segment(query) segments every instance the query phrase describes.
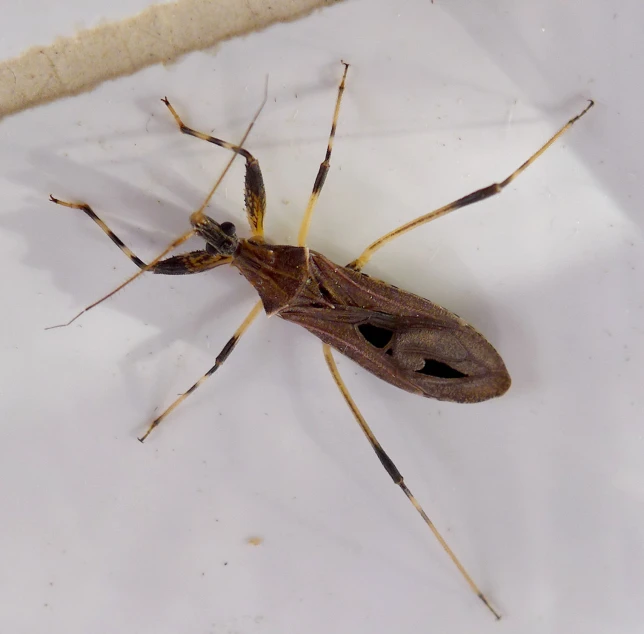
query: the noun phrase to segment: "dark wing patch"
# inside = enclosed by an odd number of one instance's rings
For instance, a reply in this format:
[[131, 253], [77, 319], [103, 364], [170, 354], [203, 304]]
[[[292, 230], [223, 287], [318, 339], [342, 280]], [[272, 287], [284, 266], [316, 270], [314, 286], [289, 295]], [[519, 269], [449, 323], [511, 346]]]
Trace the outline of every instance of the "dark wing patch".
[[[382, 349], [387, 348], [384, 353], [390, 356], [394, 356], [394, 349], [389, 345], [394, 337], [394, 331], [386, 328], [379, 327], [367, 322], [368, 323], [358, 324], [356, 328], [369, 344], [378, 349]], [[424, 358], [422, 367], [413, 370], [421, 374], [446, 379], [463, 378], [468, 375], [452, 367], [447, 363], [434, 359]]]
[[425, 359], [425, 364], [420, 370], [416, 370], [418, 373], [439, 378], [448, 379], [464, 378], [468, 376], [445, 363], [431, 359]]
[[393, 331], [385, 328], [379, 327], [369, 323], [356, 325], [358, 330], [366, 340], [370, 344], [379, 349], [384, 348], [390, 343], [394, 333]]

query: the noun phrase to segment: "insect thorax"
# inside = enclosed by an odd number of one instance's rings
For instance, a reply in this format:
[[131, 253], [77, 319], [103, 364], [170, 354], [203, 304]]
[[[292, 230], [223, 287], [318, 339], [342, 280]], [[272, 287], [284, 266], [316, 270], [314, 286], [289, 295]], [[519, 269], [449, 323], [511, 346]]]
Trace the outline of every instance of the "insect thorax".
[[271, 315], [288, 306], [299, 293], [309, 276], [308, 264], [309, 256], [309, 248], [286, 245], [272, 245], [252, 240], [240, 240], [232, 265], [238, 268], [242, 274], [253, 286], [259, 294], [267, 314]]

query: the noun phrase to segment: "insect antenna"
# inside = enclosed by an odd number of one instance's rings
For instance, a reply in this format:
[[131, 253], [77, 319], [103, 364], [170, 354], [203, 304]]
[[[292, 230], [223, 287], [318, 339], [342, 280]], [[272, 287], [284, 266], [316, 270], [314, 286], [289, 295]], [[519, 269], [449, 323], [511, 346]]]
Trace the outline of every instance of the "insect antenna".
[[[160, 254], [113, 290], [82, 310], [66, 323], [50, 326], [46, 330], [69, 326], [82, 315], [111, 297], [135, 280], [145, 272], [153, 268], [162, 258], [188, 240], [196, 232], [192, 229], [171, 242]], [[265, 83], [264, 96], [260, 105], [238, 145], [233, 148], [233, 154], [226, 166], [213, 186], [199, 209], [191, 214], [190, 219], [196, 222], [203, 216], [203, 211], [218, 188], [229, 170], [243, 145], [248, 137], [267, 101], [268, 87], [268, 76]], [[166, 98], [161, 99], [169, 108], [176, 120], [178, 116]], [[56, 202], [53, 196], [49, 197]]]
[[[235, 147], [231, 148], [234, 153], [217, 180], [206, 197], [200, 208], [191, 215], [191, 222], [203, 216], [203, 211], [220, 185], [246, 141], [267, 101], [268, 95], [268, 75], [265, 80], [264, 95], [263, 100], [246, 130], [241, 140]], [[177, 114], [169, 103], [166, 97], [162, 101], [168, 106], [176, 121], [181, 125], [181, 121]]]
[[93, 308], [97, 306], [114, 295], [136, 279], [145, 272], [149, 270], [160, 261], [163, 257], [186, 241], [194, 235], [194, 230], [190, 230], [182, 235], [167, 246], [159, 255], [133, 275], [110, 292], [99, 299], [82, 310], [66, 323], [46, 327], [45, 330], [49, 330], [69, 326], [81, 316]]
[[342, 395], [372, 447], [381, 463], [395, 484], [399, 486], [416, 509], [475, 594], [493, 614], [498, 621], [502, 616], [495, 609], [473, 580], [440, 533], [415, 497], [406, 485], [403, 476], [382, 447], [356, 405], [347, 388], [340, 374], [328, 344], [323, 344], [323, 350], [325, 359], [335, 382]]

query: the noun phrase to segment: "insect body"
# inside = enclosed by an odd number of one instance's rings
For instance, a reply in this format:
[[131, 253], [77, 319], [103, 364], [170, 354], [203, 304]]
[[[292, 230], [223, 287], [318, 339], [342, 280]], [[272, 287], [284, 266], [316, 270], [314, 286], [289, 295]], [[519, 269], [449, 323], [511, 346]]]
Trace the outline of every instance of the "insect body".
[[[245, 331], [262, 310], [302, 326], [322, 340], [324, 355], [335, 382], [380, 461], [395, 483], [402, 489], [472, 589], [496, 617], [500, 617], [463, 567], [407, 486], [402, 476], [374, 435], [345, 386], [331, 353], [331, 346], [380, 378], [401, 389], [427, 397], [465, 403], [479, 402], [504, 394], [510, 386], [510, 377], [499, 354], [481, 334], [457, 316], [427, 300], [365, 275], [360, 271], [376, 250], [402, 234], [452, 211], [498, 194], [593, 106], [593, 102], [565, 125], [543, 146], [506, 179], [474, 192], [405, 224], [375, 241], [355, 260], [346, 266], [336, 265], [321, 254], [308, 249], [305, 244], [313, 212], [328, 172], [341, 100], [348, 68], [346, 64], [338, 92], [332, 126], [325, 158], [320, 166], [298, 236], [298, 246], [268, 244], [265, 240], [263, 224], [266, 202], [263, 180], [257, 160], [242, 147], [259, 113], [255, 117], [238, 146], [186, 127], [167, 99], [163, 99], [182, 132], [231, 150], [234, 154], [201, 208], [190, 215], [192, 229], [175, 240], [148, 265], [131, 251], [86, 204], [65, 202], [52, 197], [54, 203], [84, 211], [141, 270], [103, 298], [86, 308], [68, 323], [109, 297], [145, 271], [169, 275], [198, 273], [227, 264], [235, 266], [254, 287], [261, 298], [218, 355], [212, 368], [150, 424], [141, 441], [172, 411], [224, 363]], [[245, 199], [247, 216], [252, 235], [247, 239], [238, 237], [231, 222], [218, 223], [202, 211], [238, 153], [246, 160]], [[168, 257], [164, 257], [195, 233], [206, 242], [205, 249]]]
[[327, 344], [349, 357], [374, 374], [395, 386], [423, 396], [458, 402], [479, 402], [502, 394], [509, 388], [510, 379], [502, 359], [485, 338], [460, 318], [427, 300], [406, 292], [347, 267], [338, 266], [321, 254], [304, 247], [272, 245], [251, 240], [239, 240], [231, 262], [258, 291], [267, 315], [275, 315], [304, 327]]

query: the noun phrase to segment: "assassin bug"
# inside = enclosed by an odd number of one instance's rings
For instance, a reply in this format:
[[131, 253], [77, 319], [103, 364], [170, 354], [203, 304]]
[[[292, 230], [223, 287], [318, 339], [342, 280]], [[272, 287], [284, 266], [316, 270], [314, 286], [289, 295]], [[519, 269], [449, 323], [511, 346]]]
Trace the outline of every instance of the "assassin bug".
[[[359, 257], [345, 266], [335, 264], [321, 254], [308, 249], [305, 244], [313, 212], [328, 173], [341, 102], [349, 65], [343, 62], [344, 72], [338, 90], [332, 124], [325, 157], [319, 168], [298, 236], [298, 246], [269, 244], [265, 239], [263, 226], [266, 199], [262, 175], [258, 162], [243, 146], [266, 100], [266, 96], [239, 144], [235, 145], [194, 130], [185, 125], [167, 98], [162, 99], [182, 132], [233, 151], [233, 155], [201, 207], [190, 216], [191, 230], [176, 239], [152, 262], [145, 264], [118, 238], [87, 204], [64, 202], [50, 195], [51, 202], [84, 211], [141, 270], [116, 289], [82, 311], [67, 324], [111, 296], [145, 271], [168, 275], [193, 274], [231, 263], [254, 287], [261, 298], [218, 355], [214, 366], [153, 421], [139, 440], [143, 442], [159, 423], [223, 364], [263, 307], [268, 316], [275, 315], [306, 328], [323, 342], [323, 354], [336, 384], [384, 468], [409, 499], [472, 589], [496, 618], [500, 616], [463, 567], [407, 486], [400, 472], [379, 443], [347, 390], [330, 350], [334, 348], [380, 378], [399, 388], [427, 397], [462, 403], [474, 403], [500, 396], [510, 388], [510, 377], [499, 354], [483, 336], [458, 316], [431, 302], [362, 273], [362, 269], [376, 251], [400, 235], [457, 209], [476, 203], [499, 193], [532, 163], [594, 105], [592, 101], [505, 180], [480, 189], [397, 228], [369, 245]], [[252, 236], [247, 239], [238, 237], [231, 222], [219, 223], [204, 214], [204, 209], [238, 154], [246, 160], [245, 205]], [[206, 241], [205, 249], [168, 257], [166, 255], [195, 234]]]

